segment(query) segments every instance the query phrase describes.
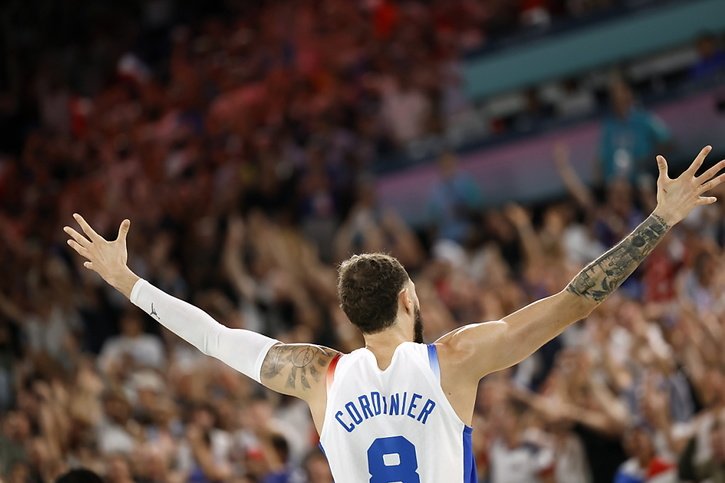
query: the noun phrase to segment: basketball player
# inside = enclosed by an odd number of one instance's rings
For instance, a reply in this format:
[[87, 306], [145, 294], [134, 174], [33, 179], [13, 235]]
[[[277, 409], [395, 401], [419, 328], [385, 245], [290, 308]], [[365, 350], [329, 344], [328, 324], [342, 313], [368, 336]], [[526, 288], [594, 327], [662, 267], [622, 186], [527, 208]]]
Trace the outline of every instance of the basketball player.
[[397, 260], [382, 254], [355, 255], [340, 265], [338, 289], [342, 310], [364, 335], [365, 347], [346, 355], [325, 347], [307, 344], [284, 344], [252, 331], [226, 328], [196, 307], [168, 295], [132, 273], [127, 266], [126, 236], [131, 222], [123, 220], [116, 241], [104, 241], [79, 214], [74, 215], [86, 236], [67, 226], [68, 244], [87, 260], [83, 266], [94, 271], [152, 317], [205, 353], [217, 358], [274, 391], [301, 398], [308, 403], [335, 480], [342, 483], [418, 483], [476, 482], [476, 472], [471, 449], [471, 423], [478, 382], [485, 375], [517, 364], [576, 321], [583, 318], [616, 290], [665, 236], [670, 228], [687, 216], [696, 206], [714, 203], [717, 198], [701, 196], [725, 180], [725, 174], [715, 177], [725, 166], [725, 159], [699, 176], [695, 175], [711, 148], [705, 147], [679, 178], [669, 179], [665, 158], [658, 156], [657, 206], [653, 213], [621, 242], [582, 270], [563, 291], [523, 308], [501, 320], [462, 326], [429, 345], [422, 344], [422, 320], [414, 283]]

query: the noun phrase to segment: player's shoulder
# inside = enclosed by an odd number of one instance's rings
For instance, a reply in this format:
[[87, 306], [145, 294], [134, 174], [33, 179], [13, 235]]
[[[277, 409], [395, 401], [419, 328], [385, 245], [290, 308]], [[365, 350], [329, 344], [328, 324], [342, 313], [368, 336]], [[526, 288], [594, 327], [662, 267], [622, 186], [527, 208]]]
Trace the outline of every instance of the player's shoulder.
[[442, 336], [433, 343], [440, 357], [455, 362], [466, 359], [472, 355], [472, 352], [478, 353], [482, 347], [482, 341], [489, 340], [495, 340], [494, 333], [505, 330], [507, 323], [502, 320], [489, 321], [469, 324], [455, 329]]

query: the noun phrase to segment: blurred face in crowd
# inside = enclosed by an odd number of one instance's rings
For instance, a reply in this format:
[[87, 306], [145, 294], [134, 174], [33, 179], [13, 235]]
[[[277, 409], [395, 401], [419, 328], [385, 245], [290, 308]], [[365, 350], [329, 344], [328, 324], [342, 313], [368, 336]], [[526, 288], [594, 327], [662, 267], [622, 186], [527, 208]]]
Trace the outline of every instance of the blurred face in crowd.
[[211, 430], [214, 426], [214, 416], [210, 410], [206, 408], [202, 408], [196, 410], [193, 415], [192, 420], [194, 424], [198, 425], [201, 429], [206, 430]]
[[40, 406], [37, 396], [30, 390], [20, 390], [17, 394], [17, 407], [24, 413], [32, 417], [33, 416], [38, 414]]
[[269, 401], [265, 399], [255, 399], [250, 403], [240, 415], [243, 426], [254, 432], [262, 432], [266, 430], [273, 416], [274, 409]]
[[715, 39], [711, 36], [707, 35], [700, 38], [697, 42], [697, 47], [698, 53], [702, 59], [707, 59], [711, 57], [715, 54], [716, 50], [716, 46]]
[[110, 483], [123, 483], [132, 481], [130, 467], [126, 459], [123, 456], [118, 455], [112, 456], [107, 460], [106, 480]]
[[623, 217], [629, 215], [632, 205], [632, 188], [629, 182], [625, 179], [615, 179], [607, 186], [607, 203], [610, 209], [612, 210], [617, 214]]
[[156, 446], [148, 444], [138, 448], [140, 449], [134, 454], [134, 465], [138, 476], [158, 481], [163, 481], [166, 475], [168, 466], [166, 459], [162, 451]]
[[494, 420], [494, 424], [498, 426], [499, 433], [509, 445], [515, 446], [517, 443], [520, 429], [521, 415], [516, 412], [510, 404], [508, 404], [495, 408], [492, 414]]
[[649, 432], [643, 428], [635, 428], [628, 433], [625, 437], [625, 446], [630, 454], [638, 460], [642, 464], [647, 464], [655, 455], [654, 446]]
[[376, 203], [376, 197], [375, 186], [372, 180], [364, 180], [359, 184], [357, 188], [357, 192], [358, 204], [362, 206], [369, 207], [373, 207]]
[[50, 449], [46, 440], [40, 437], [32, 438], [27, 446], [26, 449], [28, 451], [29, 461], [32, 464], [36, 467], [43, 467], [43, 463], [48, 461], [50, 454]]
[[544, 214], [544, 227], [549, 234], [553, 236], [559, 236], [566, 227], [570, 220], [570, 211], [566, 205], [557, 205], [546, 210]]
[[140, 317], [133, 313], [128, 313], [123, 316], [120, 323], [121, 327], [121, 332], [124, 336], [133, 338], [137, 337], [143, 333], [143, 325], [142, 321]]
[[215, 407], [217, 423], [217, 427], [232, 430], [237, 427], [237, 422], [236, 424], [239, 409], [237, 404], [231, 400], [225, 399], [221, 399], [215, 402]]
[[171, 423], [174, 417], [175, 407], [173, 402], [168, 398], [159, 398], [156, 404], [151, 408], [153, 421], [157, 425], [161, 427], [166, 427]]
[[701, 253], [697, 258], [695, 262], [695, 267], [694, 267], [698, 282], [704, 287], [709, 287], [713, 284], [717, 271], [717, 261], [715, 257], [708, 253]]
[[137, 409], [140, 409], [151, 416], [155, 416], [155, 408], [160, 405], [160, 395], [155, 388], [143, 387], [136, 390], [136, 400], [135, 405]]
[[705, 375], [705, 380], [702, 385], [703, 389], [703, 399], [706, 406], [710, 408], [722, 403], [725, 402], [725, 376], [721, 371], [716, 368], [710, 368]]
[[331, 483], [333, 482], [331, 473], [326, 458], [321, 452], [316, 451], [306, 458], [305, 469], [309, 477], [309, 481], [317, 483]]
[[453, 178], [456, 173], [457, 169], [457, 161], [454, 155], [449, 153], [447, 153], [440, 157], [439, 164], [439, 168], [440, 174], [442, 179], [447, 180]]
[[8, 475], [8, 483], [26, 483], [31, 480], [30, 469], [27, 463], [23, 462], [19, 462], [14, 464], [10, 471]]
[[619, 116], [624, 118], [624, 117], [628, 116], [633, 105], [633, 97], [630, 88], [624, 82], [618, 81], [614, 81], [610, 86], [609, 92], [613, 110]]
[[24, 413], [17, 411], [10, 411], [7, 415], [3, 425], [3, 434], [9, 439], [15, 441], [24, 441], [30, 436], [30, 424], [27, 417]]
[[130, 415], [130, 407], [128, 403], [122, 395], [110, 393], [104, 396], [104, 410], [106, 415], [113, 421], [117, 423], [122, 424], [126, 422]]

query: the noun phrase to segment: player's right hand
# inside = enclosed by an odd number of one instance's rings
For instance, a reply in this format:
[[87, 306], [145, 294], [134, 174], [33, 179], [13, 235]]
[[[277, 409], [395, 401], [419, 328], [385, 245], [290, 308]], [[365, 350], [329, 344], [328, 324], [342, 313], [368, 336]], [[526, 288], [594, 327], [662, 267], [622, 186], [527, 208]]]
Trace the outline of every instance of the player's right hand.
[[126, 238], [131, 222], [127, 219], [123, 220], [119, 228], [116, 240], [108, 241], [99, 235], [86, 221], [82, 216], [76, 213], [72, 216], [80, 226], [85, 236], [69, 226], [65, 226], [64, 230], [71, 238], [67, 242], [77, 253], [86, 259], [83, 265], [99, 274], [106, 282], [125, 293], [124, 284], [130, 272], [127, 266], [127, 251]]

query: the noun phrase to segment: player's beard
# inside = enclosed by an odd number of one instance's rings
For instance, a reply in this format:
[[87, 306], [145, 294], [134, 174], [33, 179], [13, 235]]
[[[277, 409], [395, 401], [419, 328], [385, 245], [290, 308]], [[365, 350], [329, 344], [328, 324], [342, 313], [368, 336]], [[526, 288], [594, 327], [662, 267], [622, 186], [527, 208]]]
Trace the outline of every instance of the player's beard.
[[423, 324], [421, 312], [419, 307], [415, 307], [414, 316], [414, 343], [423, 343]]

